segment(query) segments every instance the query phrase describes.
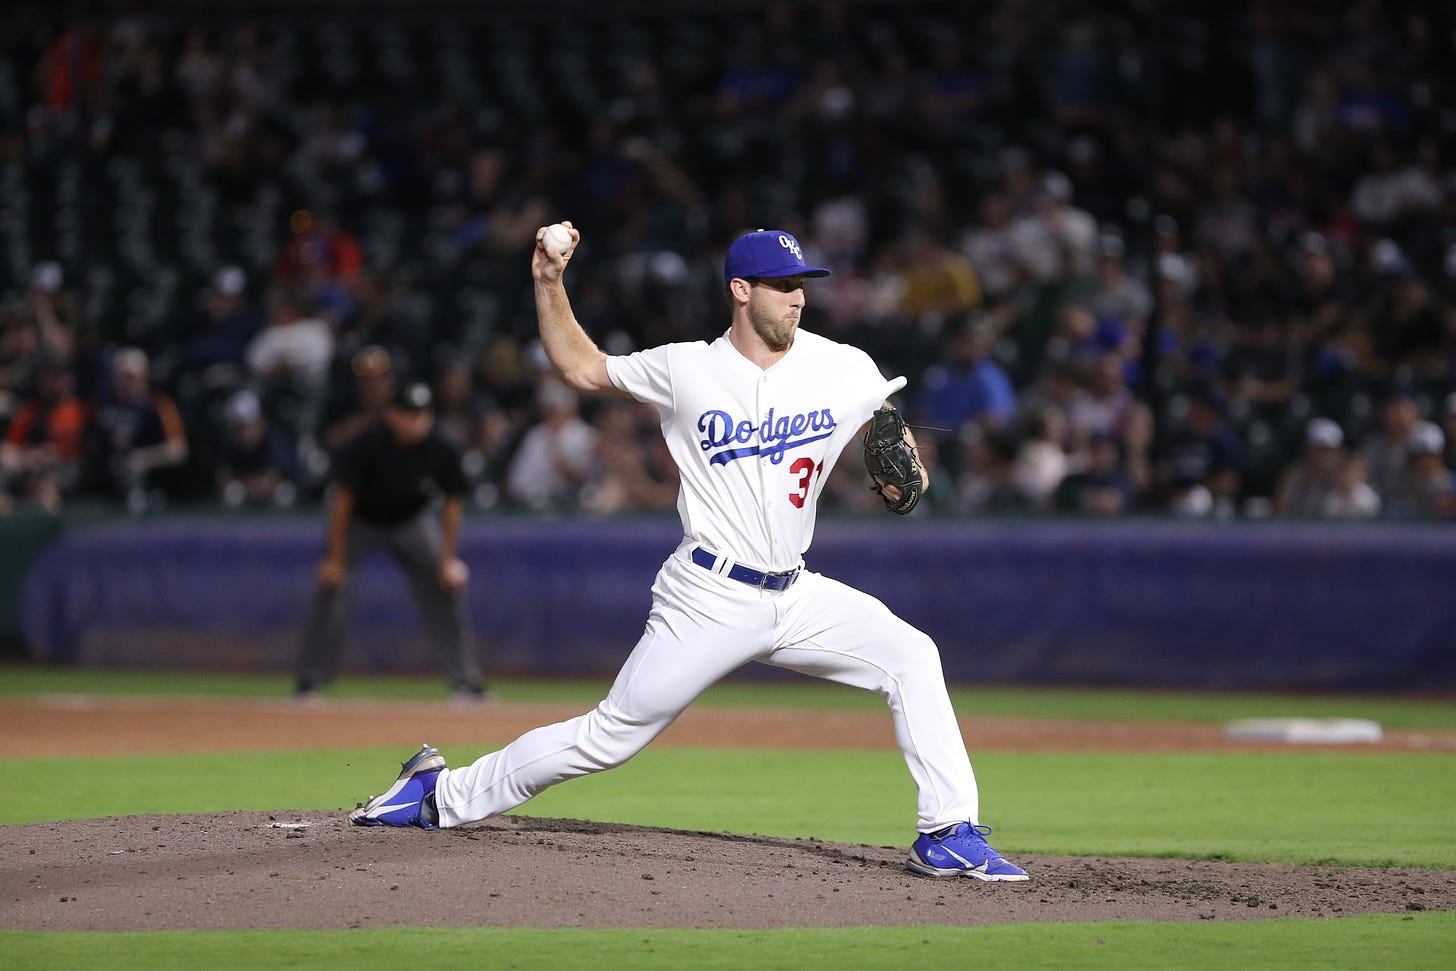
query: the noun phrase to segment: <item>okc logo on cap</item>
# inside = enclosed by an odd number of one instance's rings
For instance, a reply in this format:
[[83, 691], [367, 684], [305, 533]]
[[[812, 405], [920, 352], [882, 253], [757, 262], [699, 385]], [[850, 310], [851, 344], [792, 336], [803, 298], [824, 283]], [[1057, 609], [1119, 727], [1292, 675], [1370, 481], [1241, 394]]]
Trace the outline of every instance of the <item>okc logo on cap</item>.
[[796, 276], [821, 277], [830, 275], [829, 269], [805, 265], [801, 246], [795, 237], [785, 231], [760, 229], [739, 237], [729, 247], [724, 266], [724, 284], [734, 279], [773, 278]]

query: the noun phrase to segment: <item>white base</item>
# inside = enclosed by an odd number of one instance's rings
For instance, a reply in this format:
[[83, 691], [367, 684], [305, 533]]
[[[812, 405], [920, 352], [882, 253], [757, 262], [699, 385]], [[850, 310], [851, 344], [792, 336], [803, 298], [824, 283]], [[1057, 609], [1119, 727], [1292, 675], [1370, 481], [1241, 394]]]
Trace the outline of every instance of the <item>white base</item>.
[[1232, 741], [1280, 742], [1296, 744], [1335, 744], [1376, 743], [1382, 740], [1382, 729], [1378, 723], [1364, 719], [1344, 718], [1252, 718], [1232, 721], [1225, 726], [1224, 737]]

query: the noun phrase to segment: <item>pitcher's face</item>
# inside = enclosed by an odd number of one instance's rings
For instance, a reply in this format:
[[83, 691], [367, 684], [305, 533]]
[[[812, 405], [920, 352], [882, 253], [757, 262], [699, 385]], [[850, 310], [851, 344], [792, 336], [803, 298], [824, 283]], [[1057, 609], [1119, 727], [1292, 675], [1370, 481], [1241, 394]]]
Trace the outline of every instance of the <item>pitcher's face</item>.
[[792, 343], [805, 303], [803, 276], [750, 280], [748, 316], [754, 331], [769, 348], [776, 351], [786, 348]]

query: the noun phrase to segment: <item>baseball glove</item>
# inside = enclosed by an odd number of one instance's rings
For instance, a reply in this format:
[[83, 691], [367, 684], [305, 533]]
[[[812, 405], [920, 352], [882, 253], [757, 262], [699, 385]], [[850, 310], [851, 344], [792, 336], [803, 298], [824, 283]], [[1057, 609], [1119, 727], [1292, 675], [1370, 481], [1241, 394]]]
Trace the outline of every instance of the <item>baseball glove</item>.
[[[900, 515], [908, 514], [919, 501], [922, 491], [922, 471], [920, 463], [914, 451], [905, 440], [905, 422], [896, 408], [887, 406], [874, 412], [863, 442], [863, 456], [868, 471], [873, 481], [872, 489], [881, 495], [890, 511]], [[885, 493], [885, 486], [897, 486], [901, 493], [898, 501], [892, 501]]]

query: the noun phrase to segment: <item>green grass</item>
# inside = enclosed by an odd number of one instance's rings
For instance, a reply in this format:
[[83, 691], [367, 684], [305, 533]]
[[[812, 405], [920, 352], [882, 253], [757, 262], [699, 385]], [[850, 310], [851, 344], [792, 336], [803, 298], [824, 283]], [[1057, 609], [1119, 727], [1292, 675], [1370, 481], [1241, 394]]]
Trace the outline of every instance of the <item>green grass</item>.
[[[975, 928], [920, 927], [766, 930], [536, 930], [494, 929], [188, 932], [105, 934], [0, 932], [5, 967], [14, 971], [52, 971], [56, 968], [105, 967], [110, 971], [282, 968], [320, 969], [374, 967], [561, 969], [601, 968], [664, 969], [834, 969], [953, 968], [1012, 963], [1019, 968], [1060, 968], [1114, 971], [1129, 969], [1350, 969], [1419, 971], [1450, 968], [1456, 936], [1456, 913], [1423, 913], [1409, 916], [1382, 915], [1326, 920], [1293, 920], [1215, 924], [1110, 923], [1006, 925]], [[994, 955], [1015, 955], [1014, 961], [993, 960]]]
[[[1393, 758], [1335, 752], [1220, 755], [1035, 754], [986, 752], [975, 759], [983, 794], [983, 820], [997, 829], [996, 845], [1005, 852], [1173, 856], [1271, 862], [1456, 867], [1456, 760], [1444, 755], [1414, 754]], [[914, 791], [899, 753], [887, 751], [804, 752], [716, 748], [708, 765], [696, 750], [665, 747], [647, 750], [623, 767], [552, 788], [517, 811], [534, 816], [573, 817], [714, 832], [723, 831], [897, 846], [910, 838], [914, 813]], [[342, 810], [387, 783], [401, 754], [391, 748], [280, 752], [0, 760], [7, 784], [0, 792], [0, 824], [107, 815], [277, 809]], [[482, 753], [445, 751], [458, 762]]]
[[[1250, 717], [1351, 717], [1372, 719], [1390, 729], [1456, 731], [1456, 705], [1448, 698], [1422, 698], [1096, 689], [972, 687], [952, 686], [953, 701], [962, 715], [1212, 723]], [[276, 673], [170, 672], [138, 670], [74, 669], [22, 664], [0, 667], [0, 698], [54, 694], [132, 695], [141, 694], [258, 698], [286, 696], [292, 686], [288, 676]], [[762, 681], [739, 677], [710, 688], [695, 704], [720, 707], [769, 706], [871, 711], [883, 710], [883, 701], [870, 693], [804, 678]], [[326, 692], [330, 698], [439, 701], [446, 693], [437, 677], [361, 675], [346, 677]], [[502, 697], [514, 701], [593, 705], [610, 686], [607, 680], [506, 679], [495, 686]]]

